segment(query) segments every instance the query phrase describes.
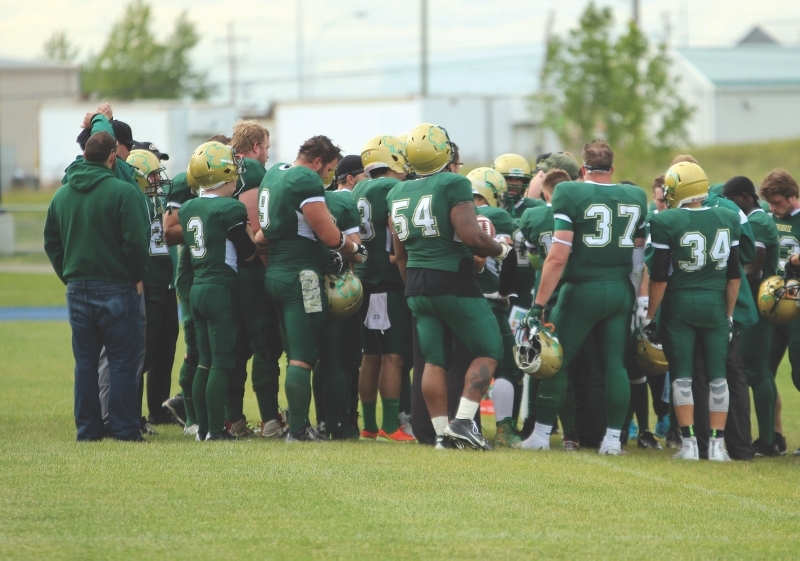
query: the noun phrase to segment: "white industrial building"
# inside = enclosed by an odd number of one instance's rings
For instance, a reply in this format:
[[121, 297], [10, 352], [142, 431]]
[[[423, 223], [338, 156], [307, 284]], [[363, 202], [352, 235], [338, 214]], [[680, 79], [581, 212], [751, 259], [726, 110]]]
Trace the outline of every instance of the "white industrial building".
[[680, 77], [678, 92], [688, 104], [697, 108], [689, 125], [690, 141], [698, 145], [726, 144], [760, 142], [800, 137], [800, 48], [767, 43], [755, 44], [751, 42], [728, 48], [687, 48], [674, 51], [672, 58], [674, 75]]
[[471, 166], [489, 163], [498, 155], [509, 152], [515, 152], [531, 158], [540, 152], [557, 149], [558, 142], [554, 135], [541, 131], [528, 97], [431, 96], [353, 100], [280, 102], [273, 107], [274, 127], [271, 131], [271, 162], [292, 162], [302, 141], [312, 136], [323, 134], [335, 141], [346, 154], [358, 154], [367, 140], [378, 135], [406, 135], [416, 124], [428, 122], [445, 127], [452, 141], [459, 146], [461, 160]]
[[[237, 118], [236, 110], [232, 107], [193, 102], [140, 100], [128, 103], [112, 103], [114, 117], [130, 125], [134, 140], [151, 142], [171, 157], [165, 164], [168, 175], [172, 176], [186, 170], [192, 151], [211, 136], [218, 134], [230, 135]], [[45, 102], [41, 107], [38, 124], [39, 152], [39, 174], [41, 183], [45, 185], [60, 183], [65, 169], [80, 152], [76, 139], [81, 130], [80, 126], [85, 113], [94, 110], [98, 102]]]

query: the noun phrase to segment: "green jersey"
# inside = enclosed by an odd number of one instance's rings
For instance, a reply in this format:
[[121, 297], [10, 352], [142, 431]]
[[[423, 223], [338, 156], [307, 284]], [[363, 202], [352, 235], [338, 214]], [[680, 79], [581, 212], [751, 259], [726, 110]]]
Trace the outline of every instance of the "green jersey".
[[521, 217], [519, 230], [523, 238], [526, 251], [536, 255], [540, 264], [543, 265], [551, 246], [554, 227], [553, 209], [551, 205], [548, 205], [540, 207], [532, 208], [525, 211]]
[[[185, 173], [179, 173], [173, 177], [172, 186], [166, 197], [166, 207], [172, 212], [177, 213], [183, 204], [190, 200], [196, 198], [196, 194], [190, 189]], [[191, 255], [185, 243], [178, 246], [178, 262], [175, 281], [176, 285], [181, 284], [191, 285], [194, 275], [191, 264]]]
[[[511, 238], [514, 227], [510, 214], [506, 210], [499, 208], [486, 205], [476, 208], [476, 213], [487, 218], [492, 222], [497, 236], [507, 236]], [[500, 270], [497, 262], [492, 257], [488, 257], [486, 261], [486, 265], [483, 271], [478, 276], [478, 282], [484, 294], [493, 294], [498, 292], [499, 288], [499, 274]], [[505, 308], [505, 304], [501, 301], [497, 300], [490, 300], [490, 306]]]
[[208, 193], [185, 203], [179, 208], [179, 217], [185, 242], [189, 250], [194, 276], [193, 285], [206, 284], [219, 284], [233, 288], [237, 286], [237, 254], [234, 246], [228, 237], [228, 233], [232, 228], [247, 224], [247, 211], [242, 203], [233, 199]]
[[591, 182], [562, 182], [556, 186], [552, 200], [552, 209], [554, 217], [554, 238], [559, 231], [573, 231], [572, 251], [562, 276], [562, 280], [573, 283], [590, 281], [627, 280], [632, 270], [632, 259], [635, 239], [645, 237], [644, 220], [646, 213], [647, 200], [644, 191], [635, 186], [623, 184], [598, 184]]
[[257, 160], [249, 158], [244, 158], [244, 173], [238, 176], [237, 187], [234, 197], [238, 199], [238, 196], [243, 192], [253, 189], [259, 188], [266, 173], [265, 166]]
[[144, 279], [144, 285], [152, 288], [161, 287], [166, 287], [171, 284], [173, 275], [172, 259], [169, 254], [169, 250], [163, 237], [163, 211], [166, 203], [161, 195], [154, 197], [146, 197], [150, 229], [148, 272]]
[[360, 214], [360, 228], [359, 233], [362, 243], [368, 250], [368, 261], [355, 265], [355, 273], [362, 282], [391, 289], [402, 288], [403, 282], [397, 266], [391, 263], [389, 257], [392, 247], [392, 237], [388, 227], [389, 211], [387, 196], [391, 189], [398, 184], [399, 180], [389, 177], [362, 180], [353, 188], [352, 195]]
[[774, 221], [761, 208], [757, 208], [750, 213], [747, 217], [754, 234], [756, 248], [762, 248], [767, 252], [761, 270], [761, 278], [750, 284], [752, 289], [756, 294], [763, 279], [776, 275], [778, 266], [779, 256], [779, 250], [778, 231]]
[[778, 274], [783, 275], [785, 263], [789, 256], [796, 253], [800, 253], [800, 210], [797, 210], [787, 218], [783, 218], [773, 215], [773, 219], [778, 233], [779, 253], [778, 269]]
[[321, 275], [329, 260], [329, 249], [319, 242], [315, 233], [304, 217], [302, 209], [306, 204], [317, 202], [325, 202], [325, 191], [322, 181], [318, 175], [306, 167], [277, 164], [267, 171], [262, 181], [259, 193], [259, 220], [263, 233], [269, 240], [269, 265], [267, 275], [273, 278], [293, 282], [301, 270], [313, 270]]
[[450, 211], [458, 204], [473, 203], [471, 182], [465, 177], [448, 172], [442, 172], [431, 176], [399, 183], [390, 191], [387, 198], [395, 231], [405, 246], [408, 256], [407, 268], [431, 269], [458, 273], [464, 260], [468, 260], [471, 266], [473, 256], [469, 248], [460, 241], [450, 220]]
[[518, 222], [522, 215], [527, 209], [545, 206], [546, 204], [544, 200], [525, 197], [512, 204], [507, 209], [512, 218], [517, 222]]
[[[703, 207], [722, 207], [730, 210], [739, 215], [741, 230], [741, 235], [739, 239], [739, 252], [742, 265], [748, 263], [755, 261], [755, 246], [753, 232], [746, 216], [737, 205], [728, 199], [714, 194], [710, 192], [708, 198], [702, 204]], [[744, 278], [744, 271], [741, 276]]]
[[732, 247], [738, 246], [741, 227], [738, 215], [728, 209], [703, 207], [698, 209], [677, 208], [663, 211], [654, 217], [651, 223], [651, 244], [654, 249], [666, 249], [671, 251], [671, 272], [666, 292], [701, 290], [725, 291], [727, 282], [727, 265]]
[[[336, 191], [325, 191], [325, 200], [331, 214], [338, 228], [346, 235], [359, 233], [361, 220], [359, 210], [349, 191], [345, 190], [338, 190]], [[326, 246], [324, 250], [330, 250]]]

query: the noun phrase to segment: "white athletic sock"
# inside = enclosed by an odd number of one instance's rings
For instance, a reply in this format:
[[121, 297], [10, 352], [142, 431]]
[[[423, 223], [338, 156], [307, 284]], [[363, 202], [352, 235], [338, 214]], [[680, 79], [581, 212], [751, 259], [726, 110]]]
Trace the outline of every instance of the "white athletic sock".
[[523, 442], [522, 447], [525, 449], [540, 449], [544, 446], [549, 446], [549, 438], [552, 431], [552, 425], [544, 425], [539, 423], [535, 423], [534, 430], [530, 436]]
[[620, 448], [621, 446], [620, 435], [621, 437], [621, 430], [618, 430], [607, 428], [606, 434], [604, 438], [604, 444], [608, 446], [616, 448]]
[[545, 425], [535, 422], [534, 430], [531, 436], [535, 435], [539, 438], [543, 438], [548, 439], [552, 431], [553, 425]]
[[474, 402], [462, 397], [460, 400], [460, 404], [457, 412], [455, 418], [458, 419], [462, 419], [473, 420], [478, 410], [479, 406], [479, 402]]
[[498, 422], [504, 419], [511, 417], [513, 412], [514, 392], [514, 387], [510, 381], [503, 379], [496, 379], [493, 386], [492, 393], [492, 399], [495, 411], [495, 417]]
[[447, 416], [438, 416], [431, 419], [435, 432], [437, 436], [442, 436], [446, 427], [449, 425]]

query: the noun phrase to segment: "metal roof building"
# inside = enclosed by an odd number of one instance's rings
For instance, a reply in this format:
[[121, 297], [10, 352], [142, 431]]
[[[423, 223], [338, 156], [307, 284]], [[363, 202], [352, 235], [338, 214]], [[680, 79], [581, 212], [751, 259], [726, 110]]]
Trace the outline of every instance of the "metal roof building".
[[768, 44], [747, 44], [731, 48], [693, 48], [679, 49], [673, 53], [674, 71], [681, 79], [678, 85], [679, 92], [688, 103], [697, 109], [690, 125], [690, 138], [695, 144], [741, 143], [765, 141], [800, 137], [800, 49]]

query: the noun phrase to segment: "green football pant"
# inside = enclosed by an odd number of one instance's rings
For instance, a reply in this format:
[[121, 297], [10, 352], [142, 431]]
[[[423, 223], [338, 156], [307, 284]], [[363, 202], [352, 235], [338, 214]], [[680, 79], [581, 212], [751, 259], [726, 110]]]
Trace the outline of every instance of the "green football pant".
[[764, 349], [772, 349], [774, 329], [776, 325], [761, 317], [758, 323], [742, 332], [740, 339], [740, 354], [742, 358], [748, 383], [752, 389], [754, 406], [758, 423], [760, 440], [764, 443], [770, 445], [774, 442], [775, 425], [774, 424], [777, 389], [771, 365], [771, 357]]
[[625, 345], [629, 332], [635, 292], [628, 278], [615, 281], [596, 281], [581, 283], [565, 283], [561, 289], [558, 302], [551, 318], [563, 349], [564, 357], [561, 370], [553, 376], [541, 382], [537, 402], [537, 423], [552, 426], [565, 401], [568, 384], [567, 373], [584, 342], [591, 337], [595, 344], [600, 366], [606, 377], [606, 390], [605, 394], [608, 428], [620, 430], [624, 423], [630, 400], [630, 390], [627, 373], [624, 366]]
[[176, 287], [179, 299], [180, 312], [183, 329], [184, 342], [186, 347], [184, 360], [179, 373], [179, 384], [181, 388], [186, 412], [186, 421], [187, 427], [197, 423], [192, 393], [192, 388], [198, 361], [198, 355], [194, 322], [191, 311], [190, 300], [191, 283], [182, 283]]
[[481, 297], [474, 298], [449, 295], [438, 295], [432, 296], [418, 295], [408, 297], [408, 303], [415, 320], [418, 340], [425, 363], [448, 369], [452, 360], [452, 350], [449, 345], [446, 328], [449, 328], [467, 349], [474, 358], [490, 358], [500, 363], [503, 358], [503, 341], [497, 323], [485, 298]]
[[792, 379], [796, 388], [800, 391], [800, 318], [788, 324], [774, 324], [773, 339], [771, 350], [770, 366], [774, 377], [786, 352], [788, 351], [792, 372]]
[[235, 365], [236, 357], [236, 342], [239, 320], [238, 291], [234, 288], [213, 284], [193, 284], [191, 291], [191, 307], [194, 320], [199, 355], [198, 368], [192, 389], [196, 413], [200, 432], [220, 432], [224, 429], [225, 409], [228, 386], [228, 378]]
[[706, 375], [709, 381], [726, 377], [726, 364], [729, 342], [729, 327], [726, 315], [725, 293], [721, 291], [701, 290], [667, 292], [661, 306], [659, 332], [670, 369], [670, 379], [693, 378], [693, 357], [696, 342], [700, 341], [705, 352]]

